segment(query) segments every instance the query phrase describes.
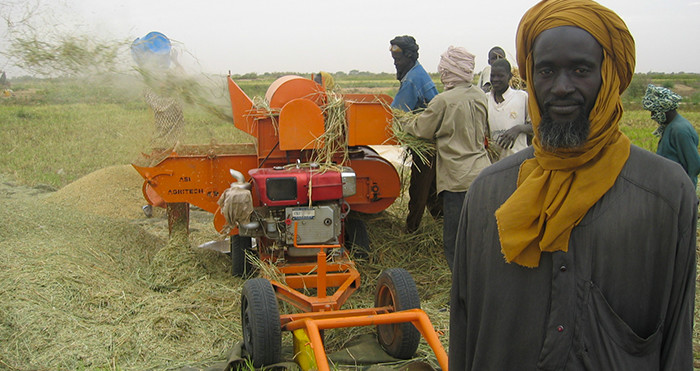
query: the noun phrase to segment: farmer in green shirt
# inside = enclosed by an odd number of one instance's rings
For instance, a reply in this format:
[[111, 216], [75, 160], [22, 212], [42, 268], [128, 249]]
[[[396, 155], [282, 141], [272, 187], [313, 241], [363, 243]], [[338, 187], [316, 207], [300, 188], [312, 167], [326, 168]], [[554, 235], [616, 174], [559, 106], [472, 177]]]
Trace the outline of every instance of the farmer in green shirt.
[[660, 137], [656, 153], [664, 157], [680, 164], [689, 176], [695, 186], [697, 186], [697, 177], [700, 172], [700, 155], [698, 151], [698, 135], [691, 123], [677, 112], [681, 96], [666, 88], [649, 84], [642, 102], [644, 109], [651, 111], [651, 118], [660, 125], [653, 133]]

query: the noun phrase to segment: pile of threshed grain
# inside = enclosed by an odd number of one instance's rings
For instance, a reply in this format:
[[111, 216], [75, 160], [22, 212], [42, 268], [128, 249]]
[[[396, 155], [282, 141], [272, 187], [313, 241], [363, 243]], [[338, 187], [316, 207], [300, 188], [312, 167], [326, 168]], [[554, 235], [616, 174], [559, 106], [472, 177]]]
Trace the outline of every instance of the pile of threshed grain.
[[[143, 179], [131, 165], [117, 165], [95, 171], [71, 183], [49, 196], [47, 200], [75, 208], [82, 211], [108, 217], [128, 219], [136, 219], [143, 216], [141, 206], [146, 204], [140, 189]], [[159, 215], [163, 214], [158, 209]]]
[[[168, 369], [188, 366], [203, 367], [225, 359], [230, 348], [241, 339], [239, 308], [242, 279], [230, 276], [230, 257], [218, 252], [194, 248], [194, 240], [203, 238], [206, 221], [192, 220], [189, 239], [177, 233], [169, 240], [164, 215], [146, 219], [140, 212], [142, 179], [128, 165], [97, 170], [56, 192], [19, 199], [8, 199], [0, 214], [0, 303], [0, 368], [95, 369]], [[382, 269], [401, 266], [411, 272], [418, 286], [423, 306], [438, 330], [446, 331], [448, 324], [449, 271], [442, 256], [441, 222], [426, 218], [418, 234], [401, 234], [406, 200], [400, 199], [389, 210], [375, 215], [359, 215], [367, 224], [373, 251], [368, 258], [356, 258], [362, 277], [362, 286], [348, 301], [344, 308], [372, 307], [374, 303], [375, 281]], [[329, 352], [340, 348], [356, 335], [374, 332], [372, 326], [325, 331], [326, 348]], [[433, 359], [432, 352], [422, 341], [418, 358]], [[291, 346], [291, 340], [285, 332], [282, 345]], [[280, 313], [289, 313], [294, 310], [283, 304]]]
[[[152, 233], [157, 217], [147, 221], [142, 213], [133, 219], [121, 215], [131, 215], [131, 208], [139, 212], [143, 200], [121, 202], [125, 196], [111, 190], [119, 188], [129, 176], [115, 175], [125, 169], [115, 167], [97, 171], [56, 192], [21, 198], [4, 199], [0, 214], [0, 299], [0, 368], [19, 369], [116, 369], [163, 369], [205, 365], [222, 358], [240, 337], [238, 317], [241, 280], [231, 277], [229, 259], [223, 254], [208, 250], [188, 249], [193, 252], [187, 261], [176, 261], [182, 274], [164, 289], [153, 290], [152, 274], [160, 253], [172, 245], [162, 234]], [[131, 191], [123, 191], [140, 196], [140, 182], [132, 181]], [[111, 202], [95, 202], [89, 199], [111, 198]], [[179, 239], [181, 247], [190, 243]], [[167, 221], [161, 225], [167, 234]], [[105, 185], [101, 191], [96, 184]]]
[[[84, 212], [114, 218], [143, 221], [145, 217], [141, 207], [146, 203], [140, 191], [143, 179], [131, 165], [118, 165], [96, 171], [66, 186], [48, 197], [46, 201], [72, 207]], [[152, 289], [165, 291], [183, 288], [192, 282], [207, 275], [191, 246], [186, 225], [181, 223], [173, 226], [171, 236], [167, 238], [167, 243], [159, 249], [150, 262], [145, 278]], [[168, 231], [164, 208], [153, 208], [158, 221], [154, 227], [159, 229], [154, 234], [164, 236]], [[209, 224], [202, 229], [210, 229], [209, 238], [220, 238]]]

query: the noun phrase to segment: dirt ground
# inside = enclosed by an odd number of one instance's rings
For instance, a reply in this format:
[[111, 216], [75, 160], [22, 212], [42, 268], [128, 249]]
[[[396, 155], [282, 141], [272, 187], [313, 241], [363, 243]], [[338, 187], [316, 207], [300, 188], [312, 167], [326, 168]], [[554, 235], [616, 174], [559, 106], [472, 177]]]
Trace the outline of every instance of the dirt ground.
[[[231, 318], [238, 318], [241, 280], [230, 275], [227, 255], [208, 249], [195, 249], [189, 260], [178, 263], [185, 271], [168, 272], [178, 284], [171, 286], [160, 284], [154, 289], [151, 267], [159, 252], [168, 247], [168, 229], [164, 211], [157, 208], [153, 217], [147, 219], [140, 208], [145, 202], [140, 192], [142, 179], [128, 164], [98, 170], [59, 190], [47, 186], [27, 187], [13, 183], [9, 176], [0, 175], [0, 259], [0, 340], [0, 369], [92, 369], [97, 368], [156, 369], [206, 366], [220, 357], [240, 338], [239, 325], [229, 325]], [[210, 213], [193, 208], [190, 212], [190, 244], [194, 247], [224, 239], [213, 228]], [[700, 313], [696, 310], [695, 353], [700, 354], [697, 325], [700, 321]], [[700, 304], [700, 297], [696, 295], [696, 309]]]

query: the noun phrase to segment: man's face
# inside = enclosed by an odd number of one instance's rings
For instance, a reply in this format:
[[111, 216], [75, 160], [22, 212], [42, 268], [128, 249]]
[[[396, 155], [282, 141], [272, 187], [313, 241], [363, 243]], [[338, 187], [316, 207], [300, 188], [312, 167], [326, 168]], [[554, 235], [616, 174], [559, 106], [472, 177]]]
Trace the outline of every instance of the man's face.
[[590, 128], [588, 117], [595, 103], [602, 82], [601, 67], [603, 56], [602, 48], [592, 35], [580, 28], [569, 26], [563, 26], [544, 31], [537, 37], [533, 46], [533, 86], [542, 116], [542, 120], [538, 128], [541, 143], [547, 149], [566, 148], [576, 148], [585, 144]]
[[397, 79], [401, 80], [409, 70], [413, 67], [414, 63], [412, 59], [408, 58], [400, 51], [391, 51], [392, 56], [397, 73]]
[[511, 76], [511, 72], [506, 68], [501, 66], [492, 67], [490, 78], [492, 87], [491, 88], [494, 92], [498, 94], [502, 94], [508, 89]]

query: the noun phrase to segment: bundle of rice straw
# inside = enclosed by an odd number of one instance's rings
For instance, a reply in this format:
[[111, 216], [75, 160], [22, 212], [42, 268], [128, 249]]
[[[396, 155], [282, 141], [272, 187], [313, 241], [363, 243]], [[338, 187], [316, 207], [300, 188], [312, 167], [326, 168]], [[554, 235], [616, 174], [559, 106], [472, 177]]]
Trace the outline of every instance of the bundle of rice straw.
[[416, 156], [424, 163], [429, 164], [428, 157], [435, 154], [435, 145], [434, 141], [416, 137], [404, 131], [404, 125], [414, 122], [419, 116], [422, 111], [410, 112], [392, 108], [392, 113], [393, 117], [392, 124], [392, 137], [398, 144], [406, 149], [415, 156]]
[[263, 97], [258, 96], [254, 96], [251, 100], [254, 108], [261, 110], [266, 111], [266, 112], [268, 116], [272, 116], [275, 114], [270, 106], [268, 101]]
[[314, 158], [312, 160], [323, 167], [337, 167], [337, 163], [342, 165], [348, 161], [348, 149], [347, 128], [346, 109], [345, 102], [341, 94], [327, 90], [326, 95], [327, 98], [326, 103], [322, 108], [325, 119], [325, 127], [324, 134], [316, 140], [322, 144], [315, 152]]

